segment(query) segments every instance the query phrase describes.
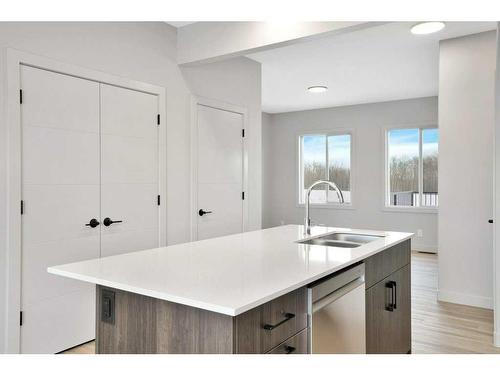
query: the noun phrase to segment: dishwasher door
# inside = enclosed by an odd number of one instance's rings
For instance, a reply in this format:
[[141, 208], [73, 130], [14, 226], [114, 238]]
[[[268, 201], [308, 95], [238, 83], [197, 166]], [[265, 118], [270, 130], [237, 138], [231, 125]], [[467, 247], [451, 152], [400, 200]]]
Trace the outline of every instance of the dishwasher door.
[[309, 340], [310, 352], [314, 354], [332, 354], [336, 353], [351, 354], [359, 354], [366, 353], [365, 303], [364, 264], [361, 264], [319, 283], [315, 284], [308, 289], [309, 317], [310, 321], [310, 335]]

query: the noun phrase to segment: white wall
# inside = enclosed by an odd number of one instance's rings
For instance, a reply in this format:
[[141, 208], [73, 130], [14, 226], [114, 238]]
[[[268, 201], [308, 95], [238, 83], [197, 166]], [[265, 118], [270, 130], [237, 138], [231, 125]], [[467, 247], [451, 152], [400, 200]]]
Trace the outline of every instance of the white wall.
[[303, 132], [332, 130], [339, 128], [348, 128], [354, 130], [353, 142], [354, 152], [353, 170], [354, 184], [352, 193], [354, 209], [312, 208], [312, 217], [315, 222], [335, 226], [415, 232], [419, 229], [423, 230], [423, 238], [415, 237], [412, 241], [413, 248], [428, 251], [437, 251], [437, 213], [425, 213], [389, 212], [383, 210], [384, 198], [384, 141], [383, 134], [386, 127], [437, 124], [437, 97], [358, 105], [267, 115], [263, 119], [263, 134], [270, 138], [263, 140], [264, 170], [263, 227], [277, 226], [282, 222], [303, 224], [304, 208], [298, 207], [296, 195], [297, 175], [297, 136]]
[[[112, 22], [88, 23], [12, 23], [0, 22], [0, 56], [5, 58], [6, 46], [76, 65], [162, 86], [167, 88], [167, 239], [169, 244], [189, 241], [190, 179], [190, 128], [189, 117], [191, 92], [248, 107], [251, 113], [253, 138], [251, 167], [253, 171], [252, 196], [256, 199], [249, 202], [253, 210], [252, 227], [260, 227], [260, 186], [260, 167], [257, 173], [255, 165], [260, 165], [260, 64], [244, 58], [213, 64], [206, 67], [198, 65], [197, 70], [181, 72], [176, 62], [176, 29], [162, 22], [142, 22], [134, 23]], [[5, 291], [5, 248], [6, 176], [6, 134], [5, 111], [3, 111], [0, 126], [0, 302], [0, 353], [4, 351]], [[0, 103], [4, 101], [3, 91]]]
[[441, 41], [440, 46], [439, 91], [440, 154], [439, 165], [439, 185], [440, 201], [439, 224], [439, 285], [438, 298], [444, 301], [467, 304], [489, 308], [493, 307], [493, 259], [492, 226], [487, 220], [493, 217], [493, 196], [494, 78], [496, 54], [496, 32], [488, 32], [460, 38]]
[[262, 228], [268, 228], [273, 226], [270, 208], [272, 205], [273, 194], [271, 193], [274, 179], [273, 176], [273, 165], [271, 162], [273, 155], [273, 141], [271, 128], [272, 120], [272, 115], [264, 112], [262, 112], [262, 159], [261, 163], [262, 173]]

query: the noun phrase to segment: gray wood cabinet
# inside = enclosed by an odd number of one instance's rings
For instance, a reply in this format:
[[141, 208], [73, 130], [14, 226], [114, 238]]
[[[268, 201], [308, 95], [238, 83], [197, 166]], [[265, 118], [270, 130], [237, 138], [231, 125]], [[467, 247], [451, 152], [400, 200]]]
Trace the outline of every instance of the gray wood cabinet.
[[411, 295], [410, 242], [409, 240], [367, 259], [366, 264], [366, 343], [367, 353], [379, 354], [386, 353], [394, 353], [405, 354], [411, 352]]
[[[97, 286], [97, 322], [96, 349], [97, 353], [184, 353], [189, 354], [202, 353], [225, 354], [233, 353], [246, 354], [262, 354], [270, 352], [274, 354], [292, 354], [307, 353], [307, 294], [305, 286], [235, 317], [225, 315], [115, 289]], [[108, 319], [101, 314], [107, 309], [109, 296], [113, 297], [113, 319]]]
[[270, 351], [265, 354], [308, 354], [308, 330], [304, 328], [304, 330], [287, 340]]
[[248, 354], [251, 353], [265, 353], [296, 334], [307, 327], [307, 293], [305, 287], [296, 290], [235, 317], [235, 352]]
[[401, 268], [410, 263], [411, 251], [411, 245], [410, 240], [406, 240], [368, 258], [364, 260], [365, 266], [365, 283], [367, 289], [379, 282], [386, 277]]
[[[307, 287], [302, 287], [234, 317], [97, 285], [96, 353], [177, 353], [302, 354], [308, 352], [308, 336]], [[366, 298], [366, 345], [368, 353], [408, 353], [411, 349], [410, 251], [409, 240], [385, 250], [365, 260]]]

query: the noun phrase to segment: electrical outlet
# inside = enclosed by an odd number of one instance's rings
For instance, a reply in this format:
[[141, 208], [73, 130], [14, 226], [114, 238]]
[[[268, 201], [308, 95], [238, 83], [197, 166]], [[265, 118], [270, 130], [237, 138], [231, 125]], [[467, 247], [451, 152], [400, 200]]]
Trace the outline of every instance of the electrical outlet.
[[423, 237], [423, 231], [422, 229], [418, 229], [417, 232], [417, 237]]
[[115, 322], [115, 292], [111, 290], [103, 289], [101, 291], [101, 321], [112, 324], [116, 323]]

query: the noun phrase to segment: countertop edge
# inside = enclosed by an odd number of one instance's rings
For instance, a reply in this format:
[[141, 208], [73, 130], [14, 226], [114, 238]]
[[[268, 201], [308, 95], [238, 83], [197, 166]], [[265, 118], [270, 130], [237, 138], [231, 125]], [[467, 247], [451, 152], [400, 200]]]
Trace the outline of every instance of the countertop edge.
[[346, 262], [339, 266], [326, 271], [283, 289], [265, 296], [253, 302], [237, 308], [232, 308], [225, 306], [216, 305], [180, 297], [168, 294], [144, 289], [130, 285], [96, 278], [62, 270], [56, 268], [57, 266], [47, 268], [48, 273], [81, 281], [142, 295], [170, 302], [177, 303], [230, 316], [237, 316], [265, 303], [282, 296], [294, 290], [298, 289], [329, 275], [339, 271], [351, 265], [361, 261], [411, 238], [414, 234], [406, 233], [406, 235], [390, 243], [356, 258]]

